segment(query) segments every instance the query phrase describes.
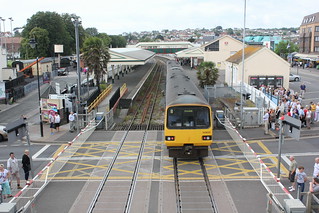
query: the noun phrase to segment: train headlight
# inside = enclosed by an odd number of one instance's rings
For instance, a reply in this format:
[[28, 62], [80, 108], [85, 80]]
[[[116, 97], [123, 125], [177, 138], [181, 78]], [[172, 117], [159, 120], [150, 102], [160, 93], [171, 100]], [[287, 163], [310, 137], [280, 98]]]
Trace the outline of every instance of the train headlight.
[[165, 140], [168, 141], [174, 141], [175, 139], [175, 137], [173, 136], [165, 136]]
[[212, 140], [212, 136], [202, 136], [202, 140]]

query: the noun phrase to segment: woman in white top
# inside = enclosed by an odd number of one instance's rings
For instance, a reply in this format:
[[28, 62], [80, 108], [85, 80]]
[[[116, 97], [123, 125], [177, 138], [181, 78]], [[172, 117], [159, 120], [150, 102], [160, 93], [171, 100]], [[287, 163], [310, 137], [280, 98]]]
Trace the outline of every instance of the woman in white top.
[[11, 195], [11, 191], [9, 183], [10, 173], [7, 169], [5, 169], [3, 164], [0, 164], [0, 181], [2, 188], [2, 194], [4, 195], [4, 199], [6, 199], [8, 197], [14, 197]]

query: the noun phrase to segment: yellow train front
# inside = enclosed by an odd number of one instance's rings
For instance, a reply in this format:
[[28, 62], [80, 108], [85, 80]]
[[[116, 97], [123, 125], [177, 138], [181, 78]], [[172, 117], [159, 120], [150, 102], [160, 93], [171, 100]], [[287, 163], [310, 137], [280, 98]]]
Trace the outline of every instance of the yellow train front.
[[169, 151], [169, 157], [186, 158], [206, 157], [208, 154], [208, 148], [212, 142], [213, 131], [212, 122], [212, 111], [210, 106], [202, 94], [196, 86], [185, 73], [182, 67], [175, 61], [169, 61], [167, 64], [166, 101], [165, 122], [164, 127], [165, 143]]

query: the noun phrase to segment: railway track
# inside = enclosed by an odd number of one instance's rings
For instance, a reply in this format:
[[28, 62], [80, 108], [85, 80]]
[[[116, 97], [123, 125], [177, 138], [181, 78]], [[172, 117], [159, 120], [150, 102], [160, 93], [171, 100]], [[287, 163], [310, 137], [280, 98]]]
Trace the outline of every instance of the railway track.
[[[159, 88], [162, 70], [162, 66], [158, 66], [153, 79], [157, 83], [149, 84], [149, 86], [146, 90], [148, 93], [140, 103], [129, 125], [123, 125], [124, 134], [121, 141], [118, 146], [111, 161], [108, 166], [107, 170], [105, 171], [104, 176], [93, 198], [87, 211], [88, 213], [95, 212], [130, 212], [139, 170], [144, 149], [147, 133], [149, 129], [156, 102], [156, 97], [159, 92]], [[109, 181], [120, 168], [118, 167], [123, 161], [118, 158], [119, 156], [127, 154], [122, 148], [126, 142], [126, 138], [130, 135], [134, 135], [137, 141], [141, 141], [137, 152], [132, 155], [131, 163], [128, 166], [132, 172], [129, 181]], [[142, 124], [140, 115], [142, 115], [145, 122]], [[150, 95], [151, 93], [154, 97], [150, 103]], [[136, 132], [132, 131], [137, 129], [142, 131]], [[147, 101], [147, 109], [145, 106], [145, 101]], [[141, 123], [138, 125], [135, 123]]]
[[193, 164], [188, 164], [188, 167], [181, 170], [186, 171], [202, 171], [202, 179], [200, 180], [197, 179], [196, 182], [190, 181], [186, 181], [182, 180], [179, 173], [179, 169], [182, 167], [183, 161], [179, 161], [175, 157], [173, 161], [174, 170], [175, 188], [176, 193], [176, 197], [177, 213], [189, 213], [193, 212], [200, 213], [217, 213], [218, 211], [217, 207], [215, 203], [211, 187], [204, 163], [203, 159], [201, 157], [196, 163], [196, 159]]

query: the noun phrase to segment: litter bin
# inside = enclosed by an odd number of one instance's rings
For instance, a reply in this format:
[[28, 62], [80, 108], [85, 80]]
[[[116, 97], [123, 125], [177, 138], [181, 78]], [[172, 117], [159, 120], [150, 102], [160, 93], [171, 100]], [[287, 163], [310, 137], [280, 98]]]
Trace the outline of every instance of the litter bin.
[[224, 123], [225, 119], [225, 115], [223, 110], [216, 110], [215, 114], [216, 118], [216, 128], [220, 128], [224, 129], [225, 128], [223, 124], [221, 123]]
[[104, 119], [104, 112], [97, 112], [95, 117], [95, 121], [97, 125], [96, 128], [97, 129], [101, 129], [105, 128], [105, 123], [104, 121], [100, 121]]

